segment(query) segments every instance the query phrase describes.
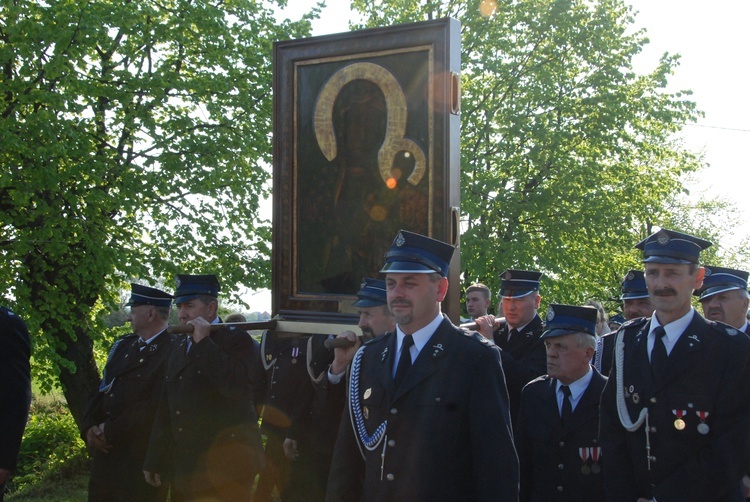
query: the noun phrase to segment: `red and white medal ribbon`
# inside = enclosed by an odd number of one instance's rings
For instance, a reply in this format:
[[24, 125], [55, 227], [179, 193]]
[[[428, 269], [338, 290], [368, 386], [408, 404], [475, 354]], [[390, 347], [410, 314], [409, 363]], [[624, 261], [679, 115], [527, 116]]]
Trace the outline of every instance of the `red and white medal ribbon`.
[[709, 414], [708, 412], [704, 411], [696, 411], [696, 414], [700, 420], [700, 422], [697, 427], [698, 432], [703, 435], [707, 434], [710, 430], [709, 426], [705, 422]]

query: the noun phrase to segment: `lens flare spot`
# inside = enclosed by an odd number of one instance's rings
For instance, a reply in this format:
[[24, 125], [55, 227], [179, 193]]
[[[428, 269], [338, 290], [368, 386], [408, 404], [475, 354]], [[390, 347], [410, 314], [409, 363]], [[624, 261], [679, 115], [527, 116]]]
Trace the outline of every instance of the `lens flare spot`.
[[375, 221], [384, 221], [387, 216], [387, 209], [379, 205], [374, 205], [370, 210], [370, 218]]
[[479, 7], [479, 11], [481, 16], [486, 19], [490, 18], [494, 13], [497, 7], [497, 3], [496, 0], [481, 0]]

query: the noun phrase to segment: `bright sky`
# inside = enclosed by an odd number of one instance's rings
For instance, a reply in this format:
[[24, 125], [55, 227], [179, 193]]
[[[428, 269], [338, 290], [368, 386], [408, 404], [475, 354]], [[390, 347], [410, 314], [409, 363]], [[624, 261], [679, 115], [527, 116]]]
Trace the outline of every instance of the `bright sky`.
[[[636, 61], [636, 70], [644, 72], [653, 67], [664, 52], [681, 54], [681, 62], [670, 82], [670, 90], [693, 90], [692, 98], [706, 115], [697, 124], [686, 126], [683, 133], [684, 145], [692, 151], [703, 152], [709, 167], [699, 175], [690, 187], [691, 193], [703, 192], [710, 197], [719, 197], [734, 204], [741, 212], [744, 225], [737, 228], [726, 228], [721, 242], [731, 247], [750, 234], [750, 199], [747, 188], [750, 181], [750, 156], [745, 145], [750, 145], [750, 99], [747, 82], [748, 69], [746, 52], [750, 47], [750, 31], [746, 26], [750, 13], [750, 0], [740, 0], [627, 0], [638, 12], [635, 19], [635, 28], [646, 28], [650, 43]], [[347, 31], [350, 12], [348, 0], [327, 0], [328, 6], [323, 11], [320, 19], [313, 23], [313, 35], [319, 35]], [[270, 310], [270, 295], [259, 294], [250, 299], [252, 310]], [[289, 0], [290, 18], [314, 4], [313, 0]]]
[[748, 96], [746, 52], [750, 45], [750, 33], [745, 25], [750, 17], [750, 3], [746, 0], [718, 0], [711, 2], [692, 0], [628, 0], [637, 9], [636, 26], [646, 28], [650, 41], [637, 63], [652, 67], [664, 51], [681, 54], [681, 63], [670, 82], [672, 90], [692, 89], [692, 98], [706, 115], [697, 124], [684, 127], [684, 144], [691, 150], [704, 152], [709, 167], [697, 177], [694, 188], [734, 203], [742, 213], [744, 224], [741, 228], [727, 228], [722, 238], [728, 246], [737, 245], [742, 238], [750, 234], [750, 200], [747, 189], [750, 178], [750, 161], [744, 145], [750, 144], [750, 100]]

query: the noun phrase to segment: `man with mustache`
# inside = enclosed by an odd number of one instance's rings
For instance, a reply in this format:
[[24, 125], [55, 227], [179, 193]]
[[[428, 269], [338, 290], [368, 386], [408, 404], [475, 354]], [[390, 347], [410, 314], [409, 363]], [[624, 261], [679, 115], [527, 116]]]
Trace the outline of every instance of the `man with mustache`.
[[708, 319], [725, 323], [748, 334], [747, 314], [749, 301], [748, 288], [748, 272], [734, 269], [710, 266], [705, 266], [706, 272], [702, 287], [695, 291], [694, 295], [699, 297], [704, 316]]
[[[748, 272], [734, 269], [711, 266], [706, 266], [706, 273], [702, 287], [693, 293], [698, 296], [705, 317], [713, 321], [722, 322], [740, 330], [745, 333], [750, 333], [750, 326], [747, 321], [748, 303]], [[750, 500], [750, 475], [743, 476], [743, 484], [746, 498]]]
[[375, 501], [404, 501], [417, 502], [450, 501], [501, 502], [518, 500], [518, 464], [511, 431], [504, 377], [497, 347], [478, 334], [461, 330], [441, 315], [440, 305], [447, 293], [449, 265], [455, 248], [428, 237], [401, 230], [385, 256], [386, 289], [389, 308], [397, 324], [396, 330], [365, 344], [356, 354], [351, 367], [348, 401], [337, 439], [326, 497], [328, 502]]
[[313, 379], [314, 393], [310, 394], [308, 402], [302, 406], [305, 411], [300, 421], [289, 428], [289, 435], [283, 443], [284, 454], [291, 462], [288, 485], [283, 498], [285, 502], [303, 501], [308, 502], [322, 501], [325, 497], [326, 487], [333, 451], [346, 397], [346, 372], [356, 352], [362, 344], [395, 329], [395, 322], [388, 309], [384, 280], [369, 278], [363, 278], [354, 306], [358, 308], [359, 318], [358, 326], [362, 332], [361, 340], [352, 330], [346, 330], [338, 334], [337, 338], [346, 338], [354, 344], [350, 347], [335, 348], [333, 361], [326, 371], [318, 372], [312, 356], [308, 361], [308, 372]]
[[711, 245], [708, 241], [683, 233], [661, 229], [635, 246], [643, 252], [646, 283], [655, 311], [651, 318], [641, 318], [628, 322], [618, 331], [612, 370], [602, 396], [600, 425], [606, 496], [608, 501], [744, 501], [741, 481], [750, 463], [750, 385], [750, 338], [736, 329], [704, 319], [691, 305], [692, 292], [702, 286], [704, 269], [698, 265], [700, 251]]

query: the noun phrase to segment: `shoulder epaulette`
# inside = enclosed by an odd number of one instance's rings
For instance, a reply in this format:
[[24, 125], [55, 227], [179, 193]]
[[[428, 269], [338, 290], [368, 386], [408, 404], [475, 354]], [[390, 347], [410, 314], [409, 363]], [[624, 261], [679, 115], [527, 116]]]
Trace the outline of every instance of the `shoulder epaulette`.
[[629, 320], [621, 325], [619, 329], [629, 328], [634, 327], [638, 327], [646, 324], [650, 319], [649, 317], [641, 317]]
[[550, 379], [549, 375], [541, 375], [532, 380], [525, 385], [527, 386], [532, 385], [532, 384], [540, 382], [544, 382], [550, 380]]
[[460, 328], [463, 335], [467, 337], [475, 340], [484, 345], [491, 346], [495, 346], [494, 342], [486, 338], [478, 332], [474, 331], [470, 331], [463, 328]]
[[721, 333], [726, 334], [730, 336], [736, 336], [743, 332], [740, 330], [722, 322], [715, 321], [706, 319], [706, 321], [711, 328]]

